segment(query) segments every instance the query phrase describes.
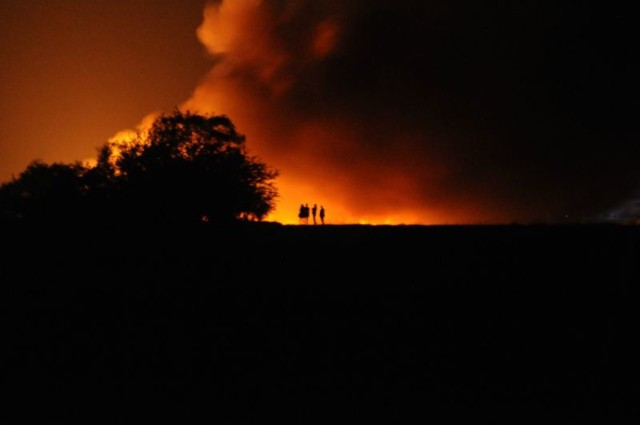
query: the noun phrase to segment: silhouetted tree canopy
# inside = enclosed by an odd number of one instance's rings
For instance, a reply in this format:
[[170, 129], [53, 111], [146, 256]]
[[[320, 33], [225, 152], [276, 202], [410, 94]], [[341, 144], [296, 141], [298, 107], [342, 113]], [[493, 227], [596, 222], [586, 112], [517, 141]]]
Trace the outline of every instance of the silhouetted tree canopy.
[[58, 219], [79, 213], [82, 208], [83, 198], [88, 188], [84, 187], [83, 176], [87, 169], [78, 163], [70, 164], [55, 163], [48, 164], [35, 160], [18, 176], [20, 177], [0, 186], [0, 207], [3, 217], [16, 218], [45, 219]]
[[245, 137], [237, 131], [231, 120], [227, 116], [197, 114], [176, 111], [171, 114], [159, 116], [148, 131], [138, 133], [136, 137], [125, 143], [107, 143], [99, 148], [96, 166], [89, 167], [79, 163], [69, 164], [33, 162], [18, 177], [0, 186], [0, 210], [3, 216], [28, 219], [98, 217], [144, 222], [168, 222], [185, 223], [205, 220], [215, 223], [228, 223], [240, 220], [260, 221], [274, 208], [278, 193], [273, 181], [278, 175], [277, 171], [247, 153]]

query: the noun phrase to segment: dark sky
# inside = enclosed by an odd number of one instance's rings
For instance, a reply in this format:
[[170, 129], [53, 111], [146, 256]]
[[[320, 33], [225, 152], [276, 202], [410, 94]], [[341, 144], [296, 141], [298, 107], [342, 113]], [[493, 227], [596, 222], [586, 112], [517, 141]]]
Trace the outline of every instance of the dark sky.
[[300, 202], [325, 204], [329, 222], [451, 223], [555, 221], [562, 218], [596, 217], [630, 201], [640, 190], [637, 69], [635, 65], [637, 28], [631, 8], [622, 2], [507, 1], [450, 1], [226, 0], [222, 2], [183, 1], [24, 1], [2, 3], [2, 26], [8, 29], [2, 43], [1, 176], [19, 172], [29, 159], [60, 160], [84, 159], [95, 152], [95, 147], [120, 130], [134, 126], [146, 114], [178, 106], [199, 112], [227, 113], [247, 136], [249, 149], [280, 170], [281, 203], [274, 219], [293, 223]]

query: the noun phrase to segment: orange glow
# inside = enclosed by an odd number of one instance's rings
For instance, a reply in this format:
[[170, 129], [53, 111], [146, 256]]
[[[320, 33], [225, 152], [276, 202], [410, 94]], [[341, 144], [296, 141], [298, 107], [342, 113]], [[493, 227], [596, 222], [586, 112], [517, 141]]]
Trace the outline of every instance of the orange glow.
[[336, 47], [338, 35], [338, 27], [336, 23], [331, 20], [326, 20], [317, 25], [312, 47], [314, 55], [321, 58], [327, 56]]
[[113, 144], [117, 147], [118, 144], [124, 144], [132, 142], [140, 133], [143, 133], [149, 129], [152, 125], [154, 121], [160, 114], [160, 112], [156, 112], [148, 114], [144, 117], [136, 127], [136, 129], [130, 129], [122, 130], [118, 132], [114, 135], [108, 139], [108, 142]]
[[[94, 164], [96, 152], [105, 142], [130, 143], [156, 115], [149, 111], [171, 112], [176, 108], [193, 113], [227, 115], [246, 138], [249, 153], [281, 172], [274, 183], [281, 195], [269, 220], [296, 223], [299, 203], [324, 203], [329, 223], [422, 224], [526, 223], [584, 221], [606, 217], [621, 204], [638, 198], [638, 167], [634, 165], [635, 151], [630, 74], [618, 71], [629, 68], [627, 50], [634, 48], [615, 20], [598, 21], [598, 9], [586, 8], [583, 13], [595, 19], [566, 21], [554, 27], [555, 35], [569, 39], [571, 46], [555, 46], [541, 31], [546, 25], [533, 25], [525, 31], [512, 31], [523, 15], [521, 9], [441, 8], [426, 2], [384, 2], [320, 0], [206, 0], [153, 2], [135, 1], [20, 0], [0, 2], [2, 64], [0, 70], [0, 183], [18, 176], [32, 161]], [[504, 49], [495, 49], [495, 34], [506, 34]], [[499, 26], [492, 32], [484, 31], [488, 20]], [[624, 46], [612, 53], [606, 46], [621, 42]], [[566, 59], [566, 49], [576, 52], [576, 61]], [[594, 47], [591, 38], [602, 36], [607, 39]], [[545, 18], [532, 9], [534, 19]], [[521, 49], [533, 42], [538, 48]], [[532, 71], [531, 63], [543, 66]], [[577, 31], [586, 37], [571, 37]]]
[[218, 58], [223, 58], [222, 67], [232, 70], [239, 65], [249, 63], [253, 66], [260, 83], [270, 87], [273, 92], [280, 93], [285, 92], [290, 83], [289, 78], [281, 73], [290, 59], [284, 50], [279, 48], [272, 35], [275, 25], [263, 11], [260, 0], [234, 0], [210, 5], [205, 8], [203, 24], [197, 29], [198, 38], [204, 45], [209, 53]]
[[[180, 109], [201, 113], [225, 114], [231, 118], [238, 129], [246, 135], [249, 152], [281, 172], [276, 182], [280, 195], [276, 209], [266, 219], [286, 224], [297, 224], [299, 204], [325, 206], [327, 224], [424, 224], [465, 222], [468, 218], [467, 208], [457, 208], [455, 214], [436, 204], [426, 208], [420, 192], [438, 183], [447, 173], [445, 168], [435, 163], [420, 163], [419, 168], [403, 165], [413, 154], [405, 141], [416, 136], [411, 134], [398, 134], [394, 155], [399, 157], [383, 165], [371, 161], [378, 152], [364, 152], [361, 147], [366, 145], [368, 135], [361, 130], [364, 124], [336, 115], [318, 117], [298, 116], [279, 102], [300, 82], [296, 78], [301, 69], [314, 66], [308, 59], [290, 55], [274, 35], [275, 22], [259, 0], [237, 0], [208, 5], [205, 10], [203, 22], [196, 32], [209, 53], [218, 59], [214, 67], [196, 88], [191, 96], [180, 105]], [[338, 42], [339, 28], [335, 18], [321, 18], [313, 28], [309, 28], [308, 51], [318, 63], [331, 56]], [[114, 136], [111, 141], [128, 141], [136, 131], [123, 131]], [[151, 113], [138, 126], [138, 131], [147, 127], [156, 115]], [[294, 19], [295, 10], [290, 9], [280, 19]], [[417, 182], [416, 171], [423, 180]]]

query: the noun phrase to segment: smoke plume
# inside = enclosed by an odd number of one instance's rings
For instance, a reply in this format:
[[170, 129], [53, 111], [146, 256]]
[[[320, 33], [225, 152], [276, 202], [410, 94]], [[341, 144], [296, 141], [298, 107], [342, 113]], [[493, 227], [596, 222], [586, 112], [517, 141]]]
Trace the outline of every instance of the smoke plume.
[[197, 35], [213, 59], [213, 67], [180, 108], [228, 115], [247, 137], [250, 151], [282, 172], [277, 182], [282, 196], [272, 219], [288, 223], [295, 222], [300, 203], [325, 205], [328, 223], [453, 223], [553, 221], [566, 217], [584, 218], [599, 212], [633, 192], [640, 180], [637, 164], [638, 144], [630, 142], [638, 133], [632, 124], [629, 57], [632, 47], [626, 38], [632, 30], [613, 8], [573, 10], [556, 2], [525, 2], [491, 7], [477, 2], [328, 0], [225, 0], [209, 3]]

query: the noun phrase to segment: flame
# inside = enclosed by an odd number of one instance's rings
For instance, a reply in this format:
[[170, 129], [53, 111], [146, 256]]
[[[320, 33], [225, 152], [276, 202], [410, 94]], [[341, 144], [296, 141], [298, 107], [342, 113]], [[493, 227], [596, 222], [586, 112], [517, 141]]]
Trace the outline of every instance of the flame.
[[[225, 114], [230, 117], [240, 131], [246, 135], [249, 151], [281, 172], [276, 184], [280, 193], [277, 206], [267, 220], [290, 224], [297, 224], [299, 204], [322, 205], [326, 208], [325, 222], [329, 224], [422, 224], [463, 222], [468, 219], [468, 210], [461, 204], [451, 214], [451, 204], [438, 203], [440, 194], [432, 189], [448, 174], [448, 170], [437, 162], [437, 154], [431, 159], [416, 157], [406, 141], [425, 136], [408, 130], [404, 132], [389, 128], [371, 118], [364, 119], [345, 111], [328, 93], [334, 89], [321, 72], [325, 63], [337, 53], [344, 34], [340, 18], [334, 13], [310, 14], [308, 8], [313, 2], [275, 2], [255, 0], [225, 0], [206, 5], [197, 36], [215, 61], [212, 69], [179, 108], [199, 113]], [[138, 125], [138, 129], [119, 132], [110, 140], [124, 143], [150, 124], [156, 114], [150, 114]], [[378, 150], [376, 137], [389, 139], [390, 143]], [[434, 196], [434, 202], [426, 205], [425, 197]], [[294, 29], [296, 37], [289, 36]]]
[[154, 112], [146, 115], [140, 122], [135, 129], [128, 129], [122, 130], [118, 132], [114, 135], [108, 139], [108, 142], [115, 146], [130, 143], [136, 139], [141, 133], [148, 131], [151, 127], [154, 121], [160, 114], [160, 112]]

